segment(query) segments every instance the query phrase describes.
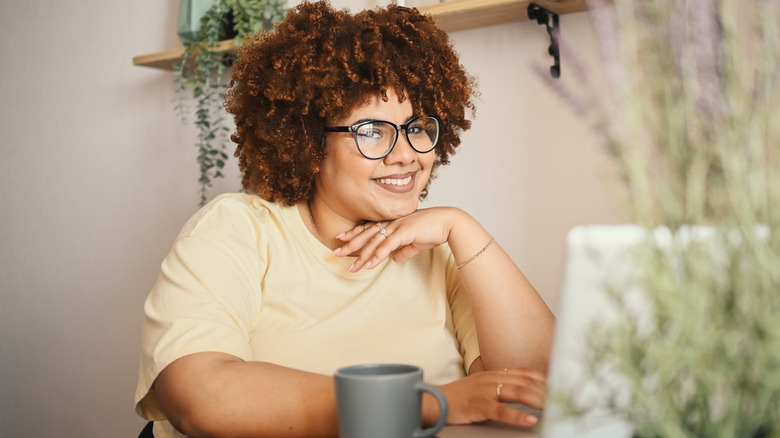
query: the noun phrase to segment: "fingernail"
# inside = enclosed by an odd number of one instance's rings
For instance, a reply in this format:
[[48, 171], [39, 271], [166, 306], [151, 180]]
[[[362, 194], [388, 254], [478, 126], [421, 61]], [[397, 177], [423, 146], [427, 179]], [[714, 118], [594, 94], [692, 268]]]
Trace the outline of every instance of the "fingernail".
[[343, 232], [339, 234], [335, 237], [338, 239], [341, 239], [345, 234], [345, 232]]
[[538, 418], [535, 416], [530, 416], [526, 417], [526, 423], [531, 426], [536, 424], [538, 422]]
[[342, 252], [342, 247], [339, 247], [335, 249], [334, 248], [333, 252], [336, 256], [337, 255]]
[[364, 268], [369, 269], [373, 266], [373, 265], [372, 261], [368, 261], [364, 266]]

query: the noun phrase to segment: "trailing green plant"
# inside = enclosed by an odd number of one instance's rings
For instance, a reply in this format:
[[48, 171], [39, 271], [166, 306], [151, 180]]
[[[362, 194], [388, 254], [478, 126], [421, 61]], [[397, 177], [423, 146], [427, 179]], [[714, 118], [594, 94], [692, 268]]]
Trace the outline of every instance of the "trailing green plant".
[[[637, 272], [628, 285], [604, 285], [620, 314], [616, 322], [595, 324], [587, 334], [590, 377], [611, 394], [600, 406], [585, 406], [569, 398], [570, 414], [587, 416], [590, 411], [605, 410], [627, 420], [640, 437], [780, 437], [780, 116], [780, 3], [775, 0], [613, 0], [610, 5], [592, 3], [591, 13], [603, 56], [604, 83], [595, 88], [553, 85], [572, 106], [597, 129], [626, 189], [626, 210], [630, 218], [647, 229], [648, 240], [635, 252]], [[638, 311], [632, 297], [627, 291], [641, 291], [645, 306]], [[599, 374], [604, 368], [619, 372], [619, 380]], [[656, 238], [659, 229], [666, 231], [666, 244]], [[563, 58], [575, 59], [562, 42]], [[578, 63], [569, 61], [569, 71], [578, 72]]]
[[226, 69], [232, 64], [233, 56], [214, 49], [219, 42], [232, 37], [234, 45], [238, 46], [246, 36], [264, 30], [270, 30], [273, 24], [283, 20], [287, 12], [286, 0], [216, 0], [200, 21], [200, 29], [195, 38], [186, 42], [182, 62], [176, 66], [176, 83], [178, 96], [176, 108], [185, 124], [190, 122], [188, 114], [191, 110], [183, 95], [190, 89], [194, 108], [192, 113], [197, 131], [196, 146], [198, 150], [197, 161], [200, 173], [199, 180], [202, 206], [207, 200], [206, 192], [213, 180], [224, 176], [222, 172], [227, 159], [226, 146], [229, 140], [230, 129], [227, 123], [227, 117], [222, 105], [227, 82], [224, 78]]

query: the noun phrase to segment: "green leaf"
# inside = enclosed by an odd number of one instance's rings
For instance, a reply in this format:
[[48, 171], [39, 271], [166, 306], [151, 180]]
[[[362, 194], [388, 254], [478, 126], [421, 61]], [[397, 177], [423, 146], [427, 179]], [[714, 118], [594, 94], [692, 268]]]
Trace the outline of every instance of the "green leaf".
[[[233, 17], [233, 27], [237, 33], [234, 43], [239, 46], [247, 35], [262, 30], [265, 21], [277, 22], [282, 20], [287, 12], [285, 0], [216, 0], [201, 19], [201, 29], [194, 39], [186, 43], [182, 61], [174, 67], [177, 98], [174, 107], [183, 122], [193, 123], [198, 130], [198, 139], [195, 145], [200, 149], [196, 160], [202, 173], [198, 181], [201, 186], [201, 205], [206, 201], [205, 189], [211, 186], [212, 177], [210, 173], [215, 166], [219, 169], [223, 168], [228, 156], [223, 150], [231, 129], [226, 125], [229, 121], [225, 118], [222, 106], [226, 84], [221, 82], [226, 66], [223, 60], [223, 54], [211, 50], [221, 38], [220, 32], [227, 24], [231, 12]], [[185, 105], [183, 96], [188, 90], [193, 101], [194, 110]], [[224, 177], [221, 172], [215, 171], [213, 178]], [[187, 112], [194, 115], [194, 119], [186, 116]]]

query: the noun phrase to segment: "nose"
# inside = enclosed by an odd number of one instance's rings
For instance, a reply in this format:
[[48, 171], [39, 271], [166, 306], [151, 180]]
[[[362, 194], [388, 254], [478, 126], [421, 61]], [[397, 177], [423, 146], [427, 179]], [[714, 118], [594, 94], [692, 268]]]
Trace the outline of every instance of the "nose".
[[396, 143], [389, 154], [384, 159], [386, 164], [395, 163], [407, 163], [412, 162], [416, 159], [416, 155], [418, 152], [413, 149], [406, 136], [405, 131], [399, 131]]

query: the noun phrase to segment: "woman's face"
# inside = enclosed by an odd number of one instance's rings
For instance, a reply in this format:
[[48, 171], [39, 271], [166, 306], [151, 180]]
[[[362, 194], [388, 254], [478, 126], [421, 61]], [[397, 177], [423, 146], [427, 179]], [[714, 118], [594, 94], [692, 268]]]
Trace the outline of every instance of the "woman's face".
[[[374, 221], [395, 219], [412, 213], [417, 209], [420, 193], [427, 186], [436, 152], [419, 153], [410, 146], [403, 132], [399, 133], [397, 142], [389, 155], [381, 159], [371, 160], [361, 155], [351, 132], [330, 132], [326, 138], [326, 153], [315, 179], [314, 201], [319, 206], [326, 205], [331, 212], [352, 223], [356, 223], [366, 220]], [[350, 126], [360, 121], [371, 120], [385, 120], [401, 126], [413, 118], [412, 106], [408, 99], [400, 104], [394, 89], [387, 92], [388, 101], [384, 103], [379, 96], [372, 98], [368, 104], [357, 108], [348, 116], [335, 122], [332, 126]]]

